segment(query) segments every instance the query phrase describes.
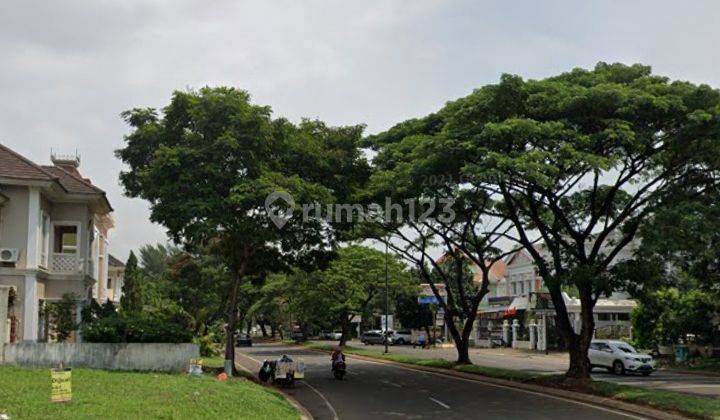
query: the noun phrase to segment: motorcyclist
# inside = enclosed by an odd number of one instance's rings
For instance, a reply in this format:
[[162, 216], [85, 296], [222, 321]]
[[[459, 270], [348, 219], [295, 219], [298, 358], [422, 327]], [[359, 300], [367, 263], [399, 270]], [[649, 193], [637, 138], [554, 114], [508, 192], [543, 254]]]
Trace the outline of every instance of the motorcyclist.
[[331, 361], [333, 370], [334, 369], [337, 363], [340, 362], [345, 362], [345, 356], [342, 350], [338, 345], [337, 347], [335, 347], [331, 355]]

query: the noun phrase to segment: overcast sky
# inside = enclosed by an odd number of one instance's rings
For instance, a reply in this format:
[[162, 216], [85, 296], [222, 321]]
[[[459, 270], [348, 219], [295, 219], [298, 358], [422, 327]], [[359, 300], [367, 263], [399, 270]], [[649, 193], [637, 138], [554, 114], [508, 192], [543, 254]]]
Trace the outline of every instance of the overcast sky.
[[296, 121], [303, 117], [319, 118], [334, 125], [364, 123], [371, 134], [407, 118], [424, 115], [484, 84], [496, 82], [503, 71], [538, 79], [577, 67], [591, 67], [598, 61], [650, 64], [658, 74], [720, 87], [720, 2], [603, 1], [592, 2], [566, 1], [527, 2], [431, 1], [324, 2], [312, 1], [52, 1], [42, 2], [5, 0], [0, 3], [0, 142], [39, 163], [49, 163], [50, 150], [69, 153], [77, 150], [82, 159], [81, 171], [107, 192], [115, 211], [116, 228], [111, 237], [111, 252], [124, 259], [132, 248], [166, 239], [162, 227], [150, 224], [146, 202], [125, 198], [116, 178], [122, 166], [113, 156], [113, 150], [122, 147], [126, 128], [118, 114], [132, 107], [165, 106], [173, 90], [226, 84], [248, 90], [257, 103], [271, 105], [275, 113]]

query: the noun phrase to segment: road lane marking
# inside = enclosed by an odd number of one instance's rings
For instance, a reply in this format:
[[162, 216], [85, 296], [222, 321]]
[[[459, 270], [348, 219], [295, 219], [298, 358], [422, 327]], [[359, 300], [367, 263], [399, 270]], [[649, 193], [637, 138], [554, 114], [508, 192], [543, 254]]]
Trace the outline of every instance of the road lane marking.
[[402, 388], [402, 385], [386, 380], [382, 380], [381, 382], [388, 385], [399, 388]]
[[[317, 394], [328, 408], [333, 416], [333, 420], [340, 420], [335, 409], [332, 405], [322, 393], [314, 387], [305, 381], [299, 382], [299, 384], [307, 386], [309, 388]], [[237, 352], [247, 358], [261, 365], [263, 363], [243, 352]]]
[[339, 418], [336, 411], [332, 405], [323, 394], [314, 387], [308, 383], [306, 382], [300, 382], [301, 384], [306, 386], [310, 388], [312, 390], [320, 397], [331, 412], [334, 420], [339, 420]]
[[443, 407], [446, 409], [450, 409], [450, 406], [434, 398], [430, 397], [429, 396], [429, 400], [430, 400]]
[[486, 382], [479, 380], [465, 378], [439, 372], [433, 372], [420, 370], [405, 366], [364, 359], [353, 358], [352, 356], [348, 356], [348, 358], [373, 364], [383, 365], [387, 367], [410, 371], [427, 375], [435, 375], [456, 380], [473, 383], [477, 385], [499, 388], [535, 395], [541, 397], [562, 401], [573, 404], [589, 407], [598, 410], [612, 413], [626, 417], [641, 420], [646, 418], [625, 411], [608, 408], [598, 405], [561, 397], [557, 396], [510, 386]]

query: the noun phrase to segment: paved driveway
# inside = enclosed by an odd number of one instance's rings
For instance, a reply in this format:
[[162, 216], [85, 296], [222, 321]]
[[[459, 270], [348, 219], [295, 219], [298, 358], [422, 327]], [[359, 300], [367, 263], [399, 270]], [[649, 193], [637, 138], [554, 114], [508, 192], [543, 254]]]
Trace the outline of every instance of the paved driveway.
[[[720, 398], [720, 377], [707, 375], [682, 373], [660, 370], [647, 377], [637, 375], [615, 376], [597, 368], [592, 376], [596, 379], [611, 382], [644, 387], [662, 389]], [[508, 369], [523, 370], [539, 373], [550, 373], [559, 374], [565, 372], [568, 365], [568, 356], [564, 353], [552, 353], [548, 355], [505, 348], [489, 349], [471, 348], [470, 353], [472, 362], [478, 365]], [[405, 354], [426, 358], [442, 358], [448, 360], [456, 360], [456, 352], [454, 348], [440, 348], [422, 349], [409, 346], [390, 346], [390, 352]], [[384, 351], [384, 346], [366, 346], [354, 340], [349, 345], [380, 353]], [[328, 344], [332, 342], [321, 342]]]
[[261, 344], [250, 348], [238, 348], [237, 353], [237, 362], [252, 372], [257, 372], [262, 360], [286, 354], [304, 361], [306, 365], [306, 380], [298, 382], [295, 388], [286, 391], [298, 400], [317, 420], [332, 419], [441, 419], [445, 420], [488, 419], [581, 419], [585, 420], [604, 419], [615, 420], [637, 418], [615, 411], [526, 391], [432, 373], [424, 372], [348, 357], [348, 376], [341, 382], [332, 377], [328, 355], [292, 346], [277, 344]]

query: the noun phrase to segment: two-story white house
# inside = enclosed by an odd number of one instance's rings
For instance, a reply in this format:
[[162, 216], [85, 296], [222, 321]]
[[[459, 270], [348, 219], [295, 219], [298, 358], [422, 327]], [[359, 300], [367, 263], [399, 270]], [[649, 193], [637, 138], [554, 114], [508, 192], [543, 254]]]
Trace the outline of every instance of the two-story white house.
[[0, 343], [22, 341], [31, 342], [44, 340], [47, 336], [41, 316], [44, 303], [60, 300], [65, 294], [71, 294], [77, 299], [75, 314], [79, 322], [82, 308], [93, 298], [101, 302], [119, 296], [115, 289], [108, 293], [109, 277], [108, 231], [113, 228], [112, 209], [104, 191], [95, 186], [78, 171], [80, 161], [78, 157], [51, 156], [52, 165], [42, 167], [0, 144]]
[[[519, 249], [506, 258], [506, 276], [495, 284], [479, 309], [477, 330], [478, 342], [486, 343], [492, 340], [498, 340], [502, 335], [502, 324], [517, 323], [525, 341], [527, 329], [526, 321], [531, 320], [537, 323], [537, 342], [528, 346], [542, 350], [553, 345], [553, 336], [550, 324], [554, 323], [555, 313], [547, 290], [531, 255], [525, 249]], [[615, 327], [630, 330], [630, 314], [637, 304], [624, 291], [616, 291], [608, 298], [598, 298], [594, 311], [596, 331], [605, 334], [616, 334]], [[580, 329], [580, 315], [581, 305], [579, 300], [568, 293], [563, 293], [563, 295], [570, 319], [577, 331]], [[632, 242], [613, 260], [612, 264], [625, 260], [631, 257], [637, 243]], [[544, 249], [540, 246], [538, 250], [543, 253]]]

